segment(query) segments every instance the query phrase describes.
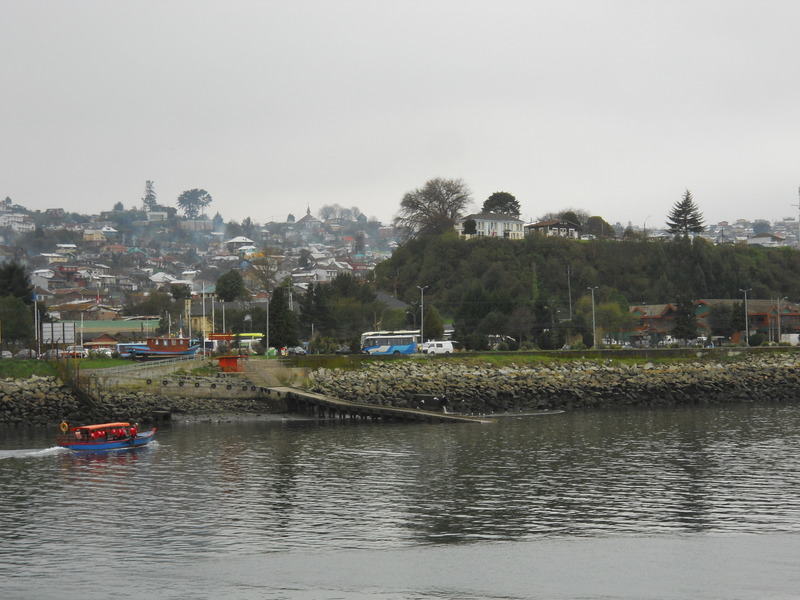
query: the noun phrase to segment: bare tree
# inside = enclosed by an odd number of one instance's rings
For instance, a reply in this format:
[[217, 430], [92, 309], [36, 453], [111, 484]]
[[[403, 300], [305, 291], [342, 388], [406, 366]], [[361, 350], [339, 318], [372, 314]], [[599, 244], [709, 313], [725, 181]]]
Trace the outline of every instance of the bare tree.
[[401, 202], [399, 214], [394, 220], [394, 226], [404, 231], [405, 239], [429, 235], [436, 235], [453, 229], [456, 223], [471, 200], [471, 193], [465, 182], [461, 179], [446, 179], [436, 178], [429, 181], [422, 187], [405, 194]]
[[280, 254], [278, 249], [270, 247], [264, 247], [258, 252], [251, 255], [249, 259], [250, 265], [247, 272], [248, 276], [256, 285], [258, 289], [265, 291], [270, 291], [275, 285], [274, 277], [278, 269]]

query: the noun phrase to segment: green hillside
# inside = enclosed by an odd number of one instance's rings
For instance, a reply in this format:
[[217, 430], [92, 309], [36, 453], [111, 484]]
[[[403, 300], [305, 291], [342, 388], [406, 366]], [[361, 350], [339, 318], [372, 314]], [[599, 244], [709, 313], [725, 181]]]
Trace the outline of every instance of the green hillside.
[[523, 240], [488, 238], [463, 240], [449, 233], [438, 237], [412, 240], [395, 251], [394, 255], [376, 268], [376, 287], [397, 293], [398, 298], [418, 307], [421, 287], [427, 286], [424, 297], [426, 308], [433, 305], [444, 320], [454, 320], [460, 340], [474, 333], [502, 333], [525, 339], [566, 322], [573, 332], [585, 332], [592, 319], [591, 288], [595, 288], [595, 308], [604, 320], [628, 319], [629, 304], [677, 303], [678, 299], [723, 298], [742, 300], [742, 289], [747, 289], [751, 299], [800, 299], [800, 252], [791, 248], [770, 249], [740, 245], [714, 245], [703, 239], [672, 241], [578, 241], [555, 237], [530, 236]]

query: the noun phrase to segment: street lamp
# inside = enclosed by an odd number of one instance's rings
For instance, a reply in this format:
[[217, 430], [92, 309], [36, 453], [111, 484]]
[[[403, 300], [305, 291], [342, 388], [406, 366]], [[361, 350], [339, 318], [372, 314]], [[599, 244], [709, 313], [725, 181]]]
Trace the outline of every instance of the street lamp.
[[553, 308], [553, 307], [549, 306], [545, 306], [546, 310], [547, 308], [551, 314], [551, 329], [555, 329], [555, 316], [556, 314], [560, 314], [560, 311]]
[[[252, 317], [250, 313], [246, 313], [243, 319], [245, 326], [245, 331], [250, 332], [252, 328]], [[247, 347], [248, 351], [252, 351], [252, 340]], [[240, 351], [241, 355], [241, 341], [239, 345]], [[249, 337], [248, 335], [248, 339], [250, 339]]]
[[744, 298], [745, 325], [746, 342], [746, 346], [749, 347], [749, 317], [748, 310], [747, 295], [751, 290], [751, 288], [745, 289], [740, 288], [739, 291], [744, 293]]
[[266, 357], [269, 358], [270, 340], [270, 320], [269, 316], [270, 302], [270, 297], [271, 296], [267, 295], [266, 302], [267, 306], [266, 313], [266, 329], [265, 333], [266, 353]]
[[425, 341], [424, 334], [424, 292], [429, 286], [416, 286], [420, 290], [421, 296], [421, 307], [420, 330], [420, 340], [423, 345]]
[[597, 346], [596, 345], [596, 324], [595, 301], [595, 297], [594, 293], [598, 286], [593, 287], [586, 288], [591, 291], [592, 305], [592, 313], [593, 335], [593, 347]]

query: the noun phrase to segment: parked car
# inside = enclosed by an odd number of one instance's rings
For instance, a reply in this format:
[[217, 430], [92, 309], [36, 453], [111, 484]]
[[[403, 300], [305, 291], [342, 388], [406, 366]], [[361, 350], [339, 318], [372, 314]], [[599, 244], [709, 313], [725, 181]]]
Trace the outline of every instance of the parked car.
[[306, 355], [307, 353], [305, 349], [299, 346], [294, 346], [296, 347], [289, 347], [287, 350], [287, 354], [290, 355]]
[[454, 350], [453, 343], [450, 341], [430, 341], [423, 344], [422, 352], [425, 354], [451, 354]]
[[15, 358], [20, 359], [36, 359], [38, 356], [36, 351], [31, 349], [23, 349], [16, 352]]
[[104, 347], [100, 347], [92, 350], [91, 353], [101, 358], [105, 357], [110, 358], [112, 355], [112, 349]]
[[45, 360], [55, 360], [64, 357], [64, 351], [59, 349], [52, 349], [52, 348], [45, 351], [42, 356]]
[[72, 345], [67, 347], [65, 351], [64, 356], [70, 358], [84, 358], [88, 357], [88, 351], [81, 345]]
[[352, 354], [352, 349], [348, 346], [341, 346], [335, 350], [335, 354], [342, 354], [340, 355], [348, 354]]
[[4, 358], [2, 359], [9, 358], [13, 358], [13, 354], [9, 351], [5, 350], [1, 352], [0, 353], [0, 358]]

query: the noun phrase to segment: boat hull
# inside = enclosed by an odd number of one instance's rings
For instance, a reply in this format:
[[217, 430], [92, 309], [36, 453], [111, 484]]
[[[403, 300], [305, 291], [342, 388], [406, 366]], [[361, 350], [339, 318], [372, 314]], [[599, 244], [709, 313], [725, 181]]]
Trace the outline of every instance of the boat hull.
[[194, 346], [186, 350], [181, 351], [155, 350], [147, 348], [132, 348], [129, 352], [129, 356], [134, 359], [144, 359], [167, 358], [195, 355], [200, 347], [198, 346]]
[[153, 440], [156, 430], [156, 428], [139, 434], [132, 438], [130, 437], [116, 440], [100, 441], [87, 441], [83, 442], [73, 441], [59, 441], [57, 445], [64, 448], [79, 452], [95, 452], [131, 449], [141, 447], [147, 445]]

